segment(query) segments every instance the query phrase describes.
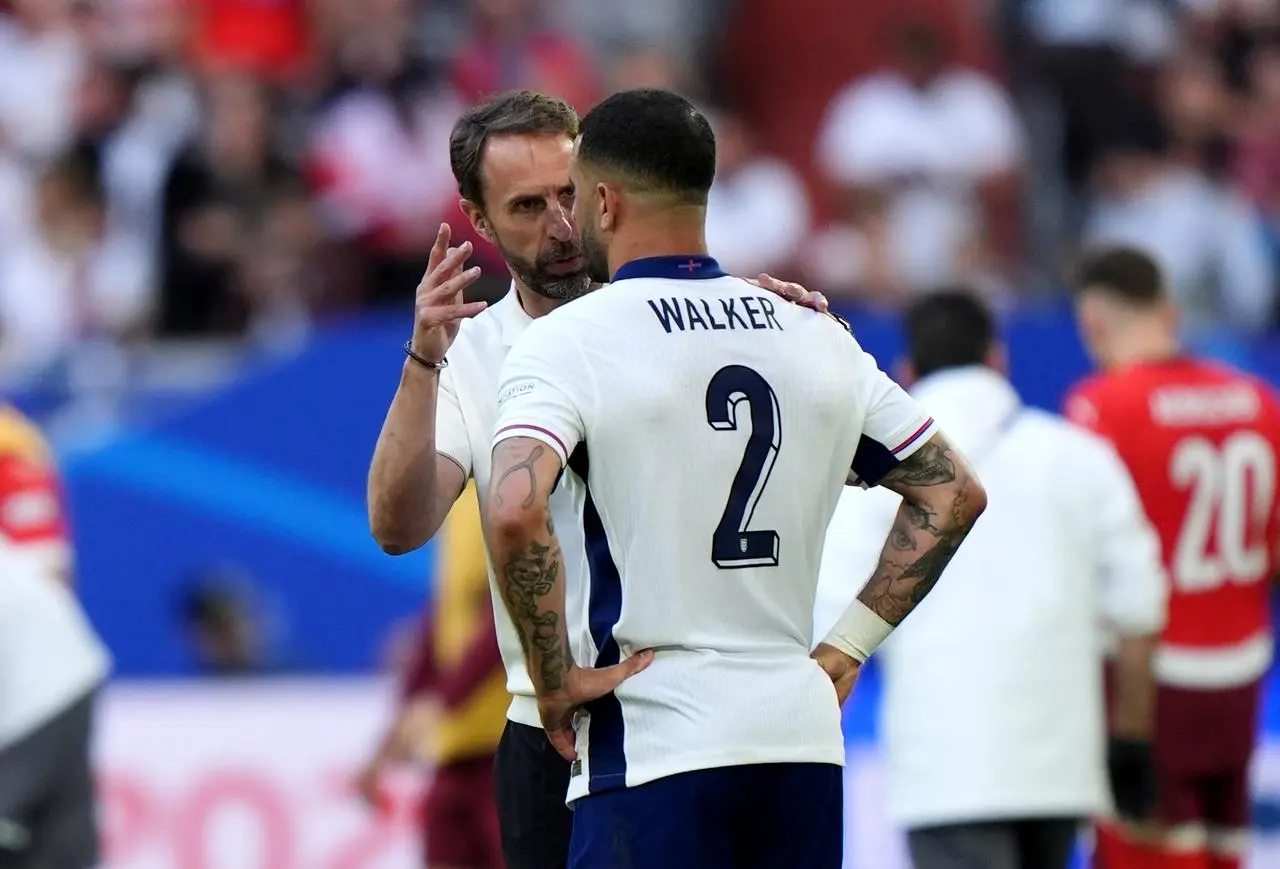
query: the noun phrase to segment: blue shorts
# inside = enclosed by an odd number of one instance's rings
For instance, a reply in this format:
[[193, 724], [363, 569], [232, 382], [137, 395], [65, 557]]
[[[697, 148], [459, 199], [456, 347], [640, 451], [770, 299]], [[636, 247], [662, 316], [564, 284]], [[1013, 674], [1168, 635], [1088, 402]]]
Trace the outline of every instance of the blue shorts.
[[843, 769], [831, 764], [782, 763], [718, 768], [673, 775], [638, 786], [600, 792], [580, 798], [575, 807], [569, 869], [841, 869], [843, 860]]

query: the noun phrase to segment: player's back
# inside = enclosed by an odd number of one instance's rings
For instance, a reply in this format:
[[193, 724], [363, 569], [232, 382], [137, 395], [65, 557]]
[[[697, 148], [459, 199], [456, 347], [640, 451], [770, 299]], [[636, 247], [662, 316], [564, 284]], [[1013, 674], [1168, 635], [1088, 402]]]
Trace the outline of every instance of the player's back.
[[[584, 442], [571, 451], [564, 483], [581, 499], [589, 556], [590, 636], [575, 638], [575, 659], [604, 665], [646, 647], [657, 650], [656, 662], [589, 710], [589, 726], [578, 730], [591, 766], [571, 782], [571, 796], [606, 787], [637, 784], [672, 773], [715, 766], [785, 761], [843, 763], [839, 713], [830, 681], [809, 658], [818, 570], [826, 527], [862, 438], [869, 396], [886, 378], [836, 319], [788, 304], [737, 278], [719, 277], [701, 280], [634, 279], [619, 281], [531, 326], [534, 347], [573, 343], [581, 371]], [[544, 387], [508, 382], [505, 393]], [[601, 749], [605, 741], [618, 743], [617, 753]]]
[[1280, 407], [1271, 389], [1257, 379], [1224, 365], [1183, 357], [1137, 365], [1087, 381], [1068, 399], [1067, 414], [1111, 439], [1129, 468], [1149, 516], [1160, 535], [1170, 586], [1168, 620], [1156, 666], [1161, 683], [1190, 688], [1228, 688], [1253, 682], [1267, 670], [1272, 652], [1268, 584], [1275, 567], [1277, 458], [1280, 453]]

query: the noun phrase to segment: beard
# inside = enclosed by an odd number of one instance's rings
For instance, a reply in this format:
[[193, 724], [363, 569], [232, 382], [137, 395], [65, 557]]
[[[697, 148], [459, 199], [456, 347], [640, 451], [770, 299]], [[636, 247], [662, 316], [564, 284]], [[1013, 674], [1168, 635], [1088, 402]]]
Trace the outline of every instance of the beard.
[[585, 267], [572, 272], [557, 274], [548, 271], [551, 264], [572, 257], [581, 255], [580, 245], [575, 242], [556, 242], [539, 252], [536, 261], [530, 262], [508, 250], [499, 239], [497, 246], [504, 260], [518, 281], [537, 295], [554, 301], [569, 301], [585, 294], [591, 289], [591, 280]]
[[594, 232], [583, 229], [581, 243], [582, 254], [585, 261], [585, 272], [591, 281], [601, 284], [610, 282], [612, 275], [609, 267], [607, 251]]

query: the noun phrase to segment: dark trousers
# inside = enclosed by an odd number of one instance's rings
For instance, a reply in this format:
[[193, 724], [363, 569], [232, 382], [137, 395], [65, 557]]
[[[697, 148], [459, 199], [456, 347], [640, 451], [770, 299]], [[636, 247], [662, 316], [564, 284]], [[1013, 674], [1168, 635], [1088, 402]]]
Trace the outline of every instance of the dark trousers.
[[95, 795], [90, 759], [94, 696], [91, 692], [17, 743], [0, 750], [0, 869], [88, 869], [98, 862], [98, 836], [95, 809]]
[[543, 729], [508, 721], [500, 741], [494, 765], [494, 790], [503, 849], [507, 869], [566, 869], [574, 817], [566, 805], [571, 766], [551, 745]]
[[914, 869], [1068, 869], [1081, 821], [1073, 818], [1029, 818], [1009, 821], [978, 822], [918, 828], [908, 830], [908, 844]]

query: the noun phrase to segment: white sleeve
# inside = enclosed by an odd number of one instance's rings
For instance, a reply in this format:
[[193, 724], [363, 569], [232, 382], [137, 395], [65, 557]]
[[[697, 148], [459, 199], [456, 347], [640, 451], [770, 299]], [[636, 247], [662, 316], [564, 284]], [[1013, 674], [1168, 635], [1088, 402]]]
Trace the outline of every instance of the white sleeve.
[[509, 354], [503, 368], [498, 397], [498, 415], [493, 445], [514, 437], [527, 437], [542, 441], [556, 451], [564, 465], [574, 450], [586, 437], [584, 417], [591, 391], [583, 379], [589, 376], [571, 336], [544, 320], [532, 324]]
[[473, 457], [465, 419], [462, 412], [457, 391], [457, 382], [452, 368], [445, 368], [441, 373], [439, 382], [436, 415], [435, 445], [437, 454], [443, 455], [456, 463], [461, 469], [465, 477], [470, 477], [473, 469]]
[[1077, 475], [1083, 469], [1091, 485], [1075, 487], [1082, 497], [1086, 520], [1093, 520], [1097, 542], [1100, 615], [1122, 635], [1152, 635], [1162, 630], [1166, 619], [1167, 585], [1162, 565], [1160, 541], [1143, 509], [1131, 476], [1112, 446], [1097, 436], [1085, 434], [1090, 442], [1089, 460], [1071, 471], [1078, 484], [1083, 481]]
[[877, 485], [884, 476], [912, 455], [937, 432], [936, 424], [924, 407], [883, 372], [870, 354], [860, 350], [859, 380], [864, 397], [865, 414], [862, 435], [853, 460], [847, 483], [867, 488]]

